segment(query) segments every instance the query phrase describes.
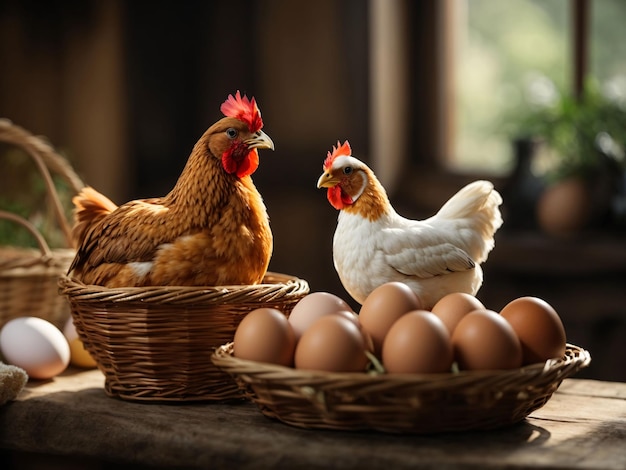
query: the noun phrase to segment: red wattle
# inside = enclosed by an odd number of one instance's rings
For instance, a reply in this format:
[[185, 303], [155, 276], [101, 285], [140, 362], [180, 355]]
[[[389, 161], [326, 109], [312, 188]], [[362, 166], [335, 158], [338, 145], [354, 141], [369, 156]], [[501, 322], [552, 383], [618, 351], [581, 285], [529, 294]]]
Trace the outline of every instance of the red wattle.
[[259, 157], [257, 149], [252, 149], [242, 161], [237, 169], [237, 176], [241, 178], [253, 174], [259, 166]]
[[231, 148], [222, 155], [222, 164], [224, 169], [229, 175], [234, 173], [240, 178], [250, 175], [255, 172], [259, 165], [259, 158], [257, 149], [254, 149], [247, 151], [247, 148], [241, 146]]
[[339, 210], [343, 209], [347, 205], [351, 205], [353, 202], [351, 197], [342, 191], [340, 186], [335, 186], [328, 189], [327, 194], [327, 198], [330, 203], [335, 209]]

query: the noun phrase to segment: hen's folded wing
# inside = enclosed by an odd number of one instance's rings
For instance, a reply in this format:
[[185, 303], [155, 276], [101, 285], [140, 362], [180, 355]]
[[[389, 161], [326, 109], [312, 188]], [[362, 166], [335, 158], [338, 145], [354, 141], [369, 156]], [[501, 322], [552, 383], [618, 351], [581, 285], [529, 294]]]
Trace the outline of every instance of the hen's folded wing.
[[404, 229], [390, 229], [385, 231], [385, 242], [382, 250], [389, 265], [399, 272], [408, 276], [415, 276], [421, 278], [427, 278], [452, 272], [472, 270], [476, 265], [470, 255], [437, 232], [430, 233], [424, 229], [414, 229], [410, 230]]
[[105, 263], [121, 263], [151, 261], [160, 246], [177, 238], [182, 233], [173, 233], [169, 227], [166, 230], [165, 221], [170, 209], [151, 201], [134, 201], [120, 207], [106, 218], [89, 229], [73, 263], [70, 270], [78, 266], [83, 266], [89, 269]]

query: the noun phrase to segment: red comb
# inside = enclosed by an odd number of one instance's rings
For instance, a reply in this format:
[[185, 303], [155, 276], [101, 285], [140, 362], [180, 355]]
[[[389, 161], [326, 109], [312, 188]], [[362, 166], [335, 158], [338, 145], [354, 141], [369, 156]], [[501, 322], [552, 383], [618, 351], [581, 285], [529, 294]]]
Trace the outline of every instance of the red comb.
[[332, 152], [329, 151], [323, 165], [325, 169], [329, 169], [332, 165], [332, 163], [336, 157], [341, 156], [350, 156], [352, 152], [351, 151], [350, 143], [346, 140], [342, 146], [338, 140], [337, 147], [333, 146]]
[[238, 119], [247, 124], [250, 132], [253, 133], [258, 131], [263, 127], [263, 123], [259, 109], [254, 98], [248, 99], [246, 95], [242, 96], [238, 90], [235, 95], [230, 94], [225, 102], [221, 105], [220, 109], [223, 114], [228, 117], [232, 117]]

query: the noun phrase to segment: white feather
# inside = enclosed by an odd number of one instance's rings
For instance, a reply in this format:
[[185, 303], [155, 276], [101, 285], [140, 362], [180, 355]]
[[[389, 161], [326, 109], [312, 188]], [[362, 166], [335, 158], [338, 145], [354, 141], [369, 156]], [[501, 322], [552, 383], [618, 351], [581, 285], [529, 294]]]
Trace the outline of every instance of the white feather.
[[129, 265], [134, 272], [136, 276], [140, 279], [146, 276], [151, 270], [153, 266], [153, 262], [130, 262]]

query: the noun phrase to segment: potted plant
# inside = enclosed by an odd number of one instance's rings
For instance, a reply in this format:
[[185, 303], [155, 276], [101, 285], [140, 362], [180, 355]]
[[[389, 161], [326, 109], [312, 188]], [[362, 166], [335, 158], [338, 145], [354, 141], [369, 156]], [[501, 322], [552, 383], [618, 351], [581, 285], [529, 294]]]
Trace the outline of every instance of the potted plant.
[[577, 97], [554, 90], [553, 99], [537, 104], [518, 120], [517, 134], [537, 138], [549, 151], [544, 175], [545, 189], [538, 199], [536, 210], [537, 222], [542, 229], [553, 235], [571, 235], [583, 229], [604, 224], [609, 215], [612, 200], [623, 177], [625, 165], [624, 152], [626, 144], [626, 108], [617, 100], [607, 96], [596, 83], [588, 81], [581, 96]]

